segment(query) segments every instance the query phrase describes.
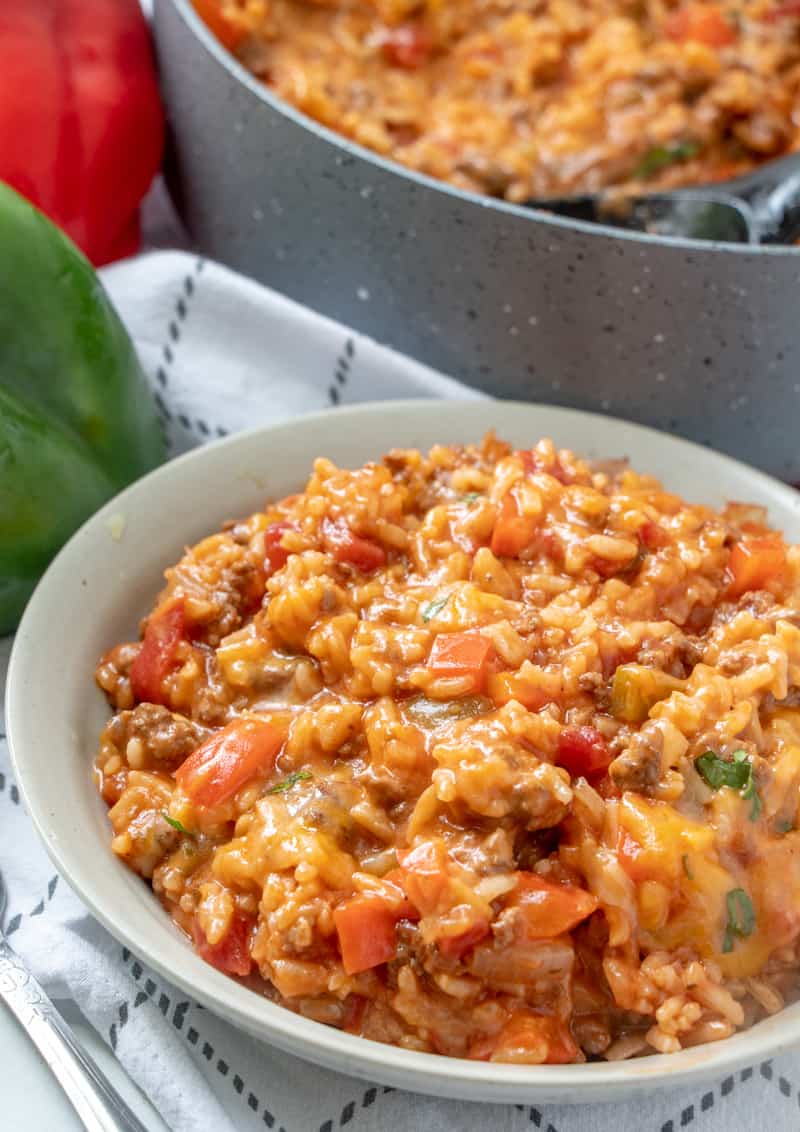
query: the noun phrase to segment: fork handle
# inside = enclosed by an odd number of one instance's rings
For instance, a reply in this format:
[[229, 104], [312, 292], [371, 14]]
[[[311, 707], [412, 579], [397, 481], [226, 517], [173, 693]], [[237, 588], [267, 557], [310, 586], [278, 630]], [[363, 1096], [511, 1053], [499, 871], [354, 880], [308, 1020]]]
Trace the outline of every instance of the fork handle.
[[87, 1052], [83, 1049], [73, 1031], [60, 1014], [39, 984], [5, 940], [0, 940], [0, 995], [25, 1029], [58, 1080], [88, 1132], [148, 1132], [145, 1127]]

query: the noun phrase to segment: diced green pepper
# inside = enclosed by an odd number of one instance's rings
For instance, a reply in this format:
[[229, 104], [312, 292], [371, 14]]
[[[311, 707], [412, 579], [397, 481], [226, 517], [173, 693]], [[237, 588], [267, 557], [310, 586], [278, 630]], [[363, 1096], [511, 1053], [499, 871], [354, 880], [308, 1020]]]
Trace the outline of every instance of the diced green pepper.
[[647, 718], [652, 707], [658, 702], [666, 698], [674, 691], [682, 690], [685, 685], [684, 681], [661, 671], [636, 664], [621, 665], [615, 671], [612, 683], [611, 698], [611, 712], [618, 720], [637, 723], [642, 722]]

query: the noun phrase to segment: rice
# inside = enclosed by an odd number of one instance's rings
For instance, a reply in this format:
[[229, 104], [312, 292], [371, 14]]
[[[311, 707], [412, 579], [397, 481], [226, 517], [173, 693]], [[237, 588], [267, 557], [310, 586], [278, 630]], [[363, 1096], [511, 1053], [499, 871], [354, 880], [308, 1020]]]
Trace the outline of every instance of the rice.
[[250, 71], [280, 97], [346, 137], [414, 169], [466, 189], [516, 201], [644, 183], [665, 188], [727, 178], [797, 147], [800, 38], [795, 7], [770, 0], [730, 0], [724, 6], [707, 0], [647, 0], [635, 6], [621, 0], [560, 0], [545, 4], [527, 0], [371, 0], [357, 3], [352, 0], [195, 0], [199, 11]]
[[797, 829], [800, 776], [800, 557], [757, 511], [734, 503], [721, 512], [683, 501], [621, 463], [592, 466], [547, 441], [516, 451], [490, 434], [481, 445], [390, 452], [383, 462], [348, 471], [318, 459], [305, 490], [211, 535], [170, 568], [139, 641], [116, 645], [99, 661], [97, 679], [116, 711], [100, 739], [96, 782], [109, 808], [112, 850], [147, 881], [204, 959], [308, 1017], [405, 1048], [497, 1061], [564, 1062], [670, 1052], [729, 1036], [795, 999], [800, 965], [800, 858]]

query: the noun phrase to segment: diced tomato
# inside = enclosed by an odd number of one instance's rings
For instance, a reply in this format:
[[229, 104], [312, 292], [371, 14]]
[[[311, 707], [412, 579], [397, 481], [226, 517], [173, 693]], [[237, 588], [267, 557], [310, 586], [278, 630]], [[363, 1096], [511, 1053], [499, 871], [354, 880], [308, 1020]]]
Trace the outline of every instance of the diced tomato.
[[490, 929], [489, 922], [484, 919], [480, 919], [466, 931], [456, 936], [440, 937], [436, 943], [441, 954], [449, 958], [460, 959], [479, 942], [489, 934]]
[[264, 532], [264, 544], [265, 552], [264, 561], [266, 574], [268, 578], [284, 566], [289, 557], [291, 552], [282, 546], [283, 535], [289, 530], [296, 529], [292, 523], [285, 521], [278, 521], [267, 526]]
[[131, 666], [130, 673], [131, 688], [136, 699], [145, 702], [165, 704], [163, 681], [177, 665], [176, 650], [181, 641], [185, 639], [186, 631], [184, 604], [182, 597], [149, 618], [141, 647]]
[[185, 760], [175, 772], [175, 780], [181, 788], [198, 806], [214, 806], [226, 800], [261, 771], [271, 769], [285, 738], [285, 732], [269, 719], [239, 718], [214, 734]]
[[194, 926], [195, 950], [206, 962], [229, 974], [244, 976], [250, 975], [252, 960], [249, 947], [253, 924], [253, 919], [237, 912], [232, 919], [230, 929], [221, 941], [213, 945], [208, 943], [202, 930], [196, 922]]
[[441, 841], [435, 840], [421, 843], [410, 851], [399, 851], [397, 855], [402, 872], [402, 886], [413, 905], [423, 916], [435, 913], [449, 883], [446, 849]]
[[569, 771], [572, 777], [583, 776], [587, 778], [604, 773], [613, 760], [613, 756], [606, 741], [597, 729], [591, 726], [565, 727], [559, 735], [555, 762]]
[[664, 25], [667, 36], [680, 42], [695, 41], [710, 47], [722, 47], [732, 44], [736, 39], [736, 32], [734, 27], [725, 17], [720, 9], [713, 5], [705, 5], [692, 3], [668, 16]]
[[322, 525], [323, 542], [326, 548], [337, 562], [354, 566], [364, 572], [369, 572], [386, 564], [387, 558], [385, 549], [378, 543], [354, 533], [344, 521], [325, 519]]
[[668, 545], [669, 541], [669, 537], [659, 524], [651, 520], [646, 520], [642, 526], [638, 529], [638, 537], [642, 545], [647, 549], [653, 551]]
[[496, 706], [501, 706], [515, 699], [530, 711], [538, 711], [553, 699], [539, 687], [518, 672], [501, 672], [490, 674], [488, 678], [488, 694]]
[[472, 678], [472, 691], [482, 691], [485, 685], [489, 664], [494, 654], [494, 649], [491, 641], [476, 630], [470, 630], [465, 632], [440, 634], [435, 638], [428, 661], [428, 667], [438, 675], [445, 677], [461, 677], [468, 676]]
[[727, 590], [727, 596], [736, 599], [746, 592], [763, 588], [769, 582], [777, 579], [783, 574], [786, 563], [786, 551], [782, 540], [777, 536], [747, 539], [736, 543], [731, 550], [728, 566], [730, 580]]
[[531, 872], [519, 872], [517, 887], [512, 894], [509, 905], [519, 909], [522, 934], [526, 940], [548, 939], [569, 931], [593, 913], [598, 907], [598, 900], [585, 890], [569, 885], [554, 884]]
[[525, 1009], [514, 1012], [496, 1039], [490, 1056], [493, 1061], [547, 1064], [561, 1064], [574, 1062], [578, 1049], [564, 1021], [556, 1017], [536, 1014]]
[[360, 895], [351, 898], [334, 909], [333, 917], [338, 936], [344, 971], [350, 975], [370, 969], [394, 958], [396, 951], [396, 926], [399, 918], [396, 911], [379, 899], [366, 895]]
[[431, 40], [425, 27], [420, 22], [409, 22], [388, 30], [382, 41], [381, 48], [384, 58], [393, 65], [412, 70], [421, 67], [428, 61], [432, 48]]
[[502, 499], [494, 526], [491, 541], [492, 553], [500, 557], [516, 557], [529, 546], [534, 536], [538, 521], [536, 517], [521, 514], [516, 497], [509, 491]]

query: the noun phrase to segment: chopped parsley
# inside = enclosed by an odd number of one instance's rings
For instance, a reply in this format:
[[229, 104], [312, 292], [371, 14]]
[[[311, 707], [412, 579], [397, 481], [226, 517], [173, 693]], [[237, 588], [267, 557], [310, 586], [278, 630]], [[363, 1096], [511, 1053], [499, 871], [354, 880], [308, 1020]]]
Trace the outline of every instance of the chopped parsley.
[[726, 760], [709, 750], [697, 758], [694, 765], [705, 782], [713, 789], [727, 787], [739, 791], [742, 799], [751, 800], [750, 821], [757, 821], [762, 811], [762, 802], [755, 783], [752, 762], [748, 759], [746, 751], [739, 749], [733, 753], [732, 760]]
[[722, 948], [723, 953], [728, 953], [733, 950], [735, 939], [743, 939], [749, 937], [755, 929], [756, 923], [755, 913], [750, 899], [747, 893], [740, 887], [729, 891], [726, 897], [727, 915], [727, 923]]
[[471, 506], [480, 499], [482, 498], [482, 493], [473, 491], [465, 494], [461, 498], [461, 502], [465, 503], [469, 506]]
[[294, 772], [278, 783], [267, 791], [268, 794], [281, 794], [288, 791], [299, 782], [311, 779], [313, 776], [312, 772], [307, 770], [303, 770]]
[[632, 175], [634, 179], [645, 179], [650, 177], [671, 165], [687, 161], [698, 154], [702, 148], [699, 142], [691, 139], [673, 142], [663, 145], [655, 145], [644, 154], [634, 169]]
[[422, 621], [426, 624], [442, 610], [448, 602], [450, 596], [449, 594], [441, 598], [433, 601], [426, 606], [422, 611]]
[[174, 829], [183, 834], [191, 836], [190, 831], [186, 829], [180, 821], [171, 817], [166, 810], [162, 810], [161, 814], [165, 821]]
[[701, 776], [712, 789], [718, 789], [724, 786], [739, 790], [747, 785], [751, 777], [752, 766], [739, 756], [744, 756], [745, 752], [741, 751], [734, 752], [733, 761], [725, 760], [709, 750], [696, 759], [695, 766]]
[[781, 834], [785, 834], [794, 830], [795, 827], [793, 819], [782, 819], [775, 822], [775, 831]]
[[684, 873], [689, 880], [694, 880], [694, 875], [690, 863], [688, 854], [684, 853], [682, 856], [682, 864]]

